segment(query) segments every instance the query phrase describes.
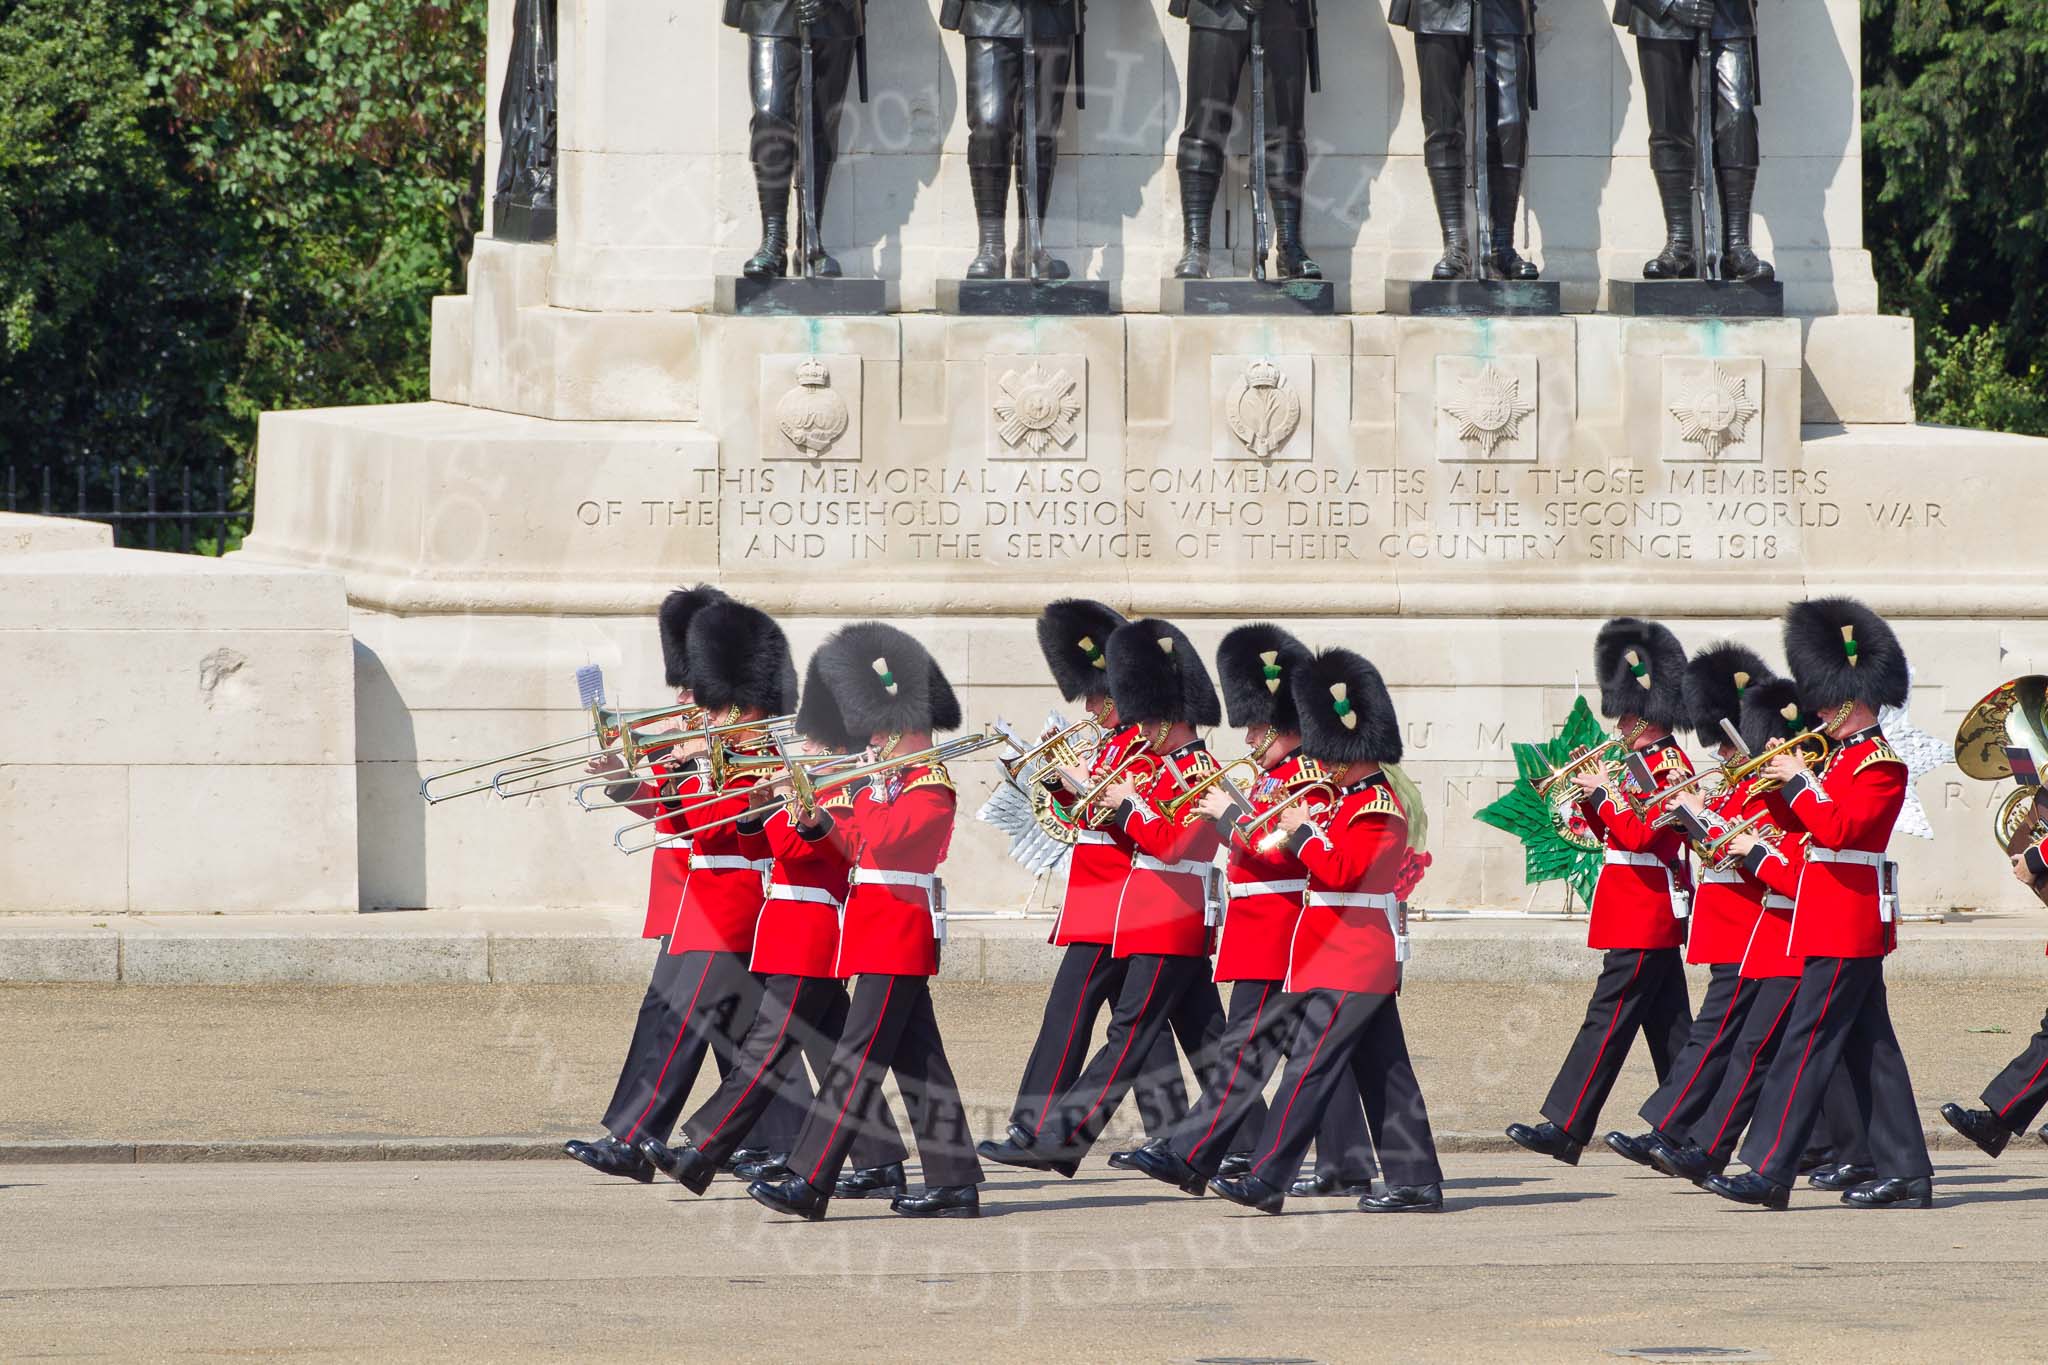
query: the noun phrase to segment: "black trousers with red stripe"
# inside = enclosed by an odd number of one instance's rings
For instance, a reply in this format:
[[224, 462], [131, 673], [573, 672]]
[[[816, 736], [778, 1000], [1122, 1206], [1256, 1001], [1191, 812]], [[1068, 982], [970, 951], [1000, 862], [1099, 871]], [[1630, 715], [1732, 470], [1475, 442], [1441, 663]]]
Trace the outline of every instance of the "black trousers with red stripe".
[[[1734, 1153], [1753, 1116], [1800, 983], [1796, 976], [1751, 980], [1752, 997], [1712, 1099], [1693, 1117], [1687, 1130], [1665, 1130], [1669, 1136], [1699, 1147], [1720, 1164], [1725, 1164]], [[1828, 1159], [1863, 1166], [1872, 1164], [1868, 1145], [1846, 1076], [1838, 1069], [1823, 1101], [1823, 1118], [1806, 1144], [1808, 1149], [1831, 1148]]]
[[1692, 1025], [1684, 1047], [1673, 1062], [1666, 1079], [1639, 1110], [1641, 1117], [1667, 1139], [1682, 1137], [1713, 1102], [1761, 981], [1741, 979], [1739, 963], [1719, 963], [1711, 965], [1709, 985]]
[[1374, 1136], [1389, 1186], [1414, 1186], [1440, 1183], [1442, 1175], [1422, 1095], [1411, 1064], [1395, 995], [1317, 989], [1287, 996], [1297, 1020], [1287, 1065], [1254, 1153], [1254, 1174], [1275, 1188], [1285, 1191], [1324, 1115], [1337, 1100], [1347, 1076], [1354, 1082], [1367, 1112], [1383, 1116]]
[[[1029, 1054], [1009, 1123], [1035, 1139], [1041, 1135], [1049, 1104], [1075, 1082], [1086, 1060], [1089, 1041], [1101, 1010], [1121, 995], [1129, 960], [1113, 958], [1108, 944], [1073, 943], [1066, 945], [1046, 1003], [1038, 1035]], [[1161, 1032], [1144, 1059], [1135, 1093], [1139, 1114], [1148, 1137], [1169, 1135], [1189, 1111], [1188, 1099], [1171, 1033]]]
[[2048, 1014], [2044, 1014], [2042, 1025], [2023, 1052], [1998, 1075], [1983, 1092], [1982, 1099], [1998, 1121], [2016, 1135], [2030, 1128], [2048, 1101]]
[[1226, 1021], [1207, 956], [1133, 955], [1127, 959], [1123, 988], [1116, 1001], [1103, 1045], [1072, 1084], [1048, 1106], [1048, 1115], [1033, 1145], [1036, 1150], [1076, 1161], [1086, 1155], [1127, 1093], [1149, 1074], [1148, 1059], [1169, 1027], [1190, 1059], [1204, 1091], [1218, 1083], [1217, 1049]]
[[[1826, 1105], [1830, 1083], [1841, 1068], [1854, 1107], [1856, 1128], [1867, 1137], [1870, 1161], [1882, 1178], [1931, 1176], [1932, 1168], [1907, 1069], [1890, 1019], [1882, 958], [1808, 958], [1778, 1048], [1762, 1087], [1755, 1118], [1739, 1156], [1752, 1170], [1780, 1184], [1791, 1185], [1797, 1174], [1800, 1157]], [[1846, 1135], [1836, 1129], [1837, 1156]]]
[[[713, 1095], [683, 1122], [683, 1131], [693, 1145], [713, 1160], [721, 1163], [740, 1147], [759, 1120], [783, 1095], [795, 1095], [806, 1110], [813, 1096], [801, 1073], [806, 1058], [819, 1077], [824, 1077], [849, 1015], [850, 997], [843, 980], [778, 974], [767, 979], [760, 1005], [737, 1049], [734, 1063]], [[884, 1095], [876, 1088], [871, 1111], [861, 1114], [848, 1158], [856, 1169], [888, 1165], [908, 1158], [901, 1135]]]
[[978, 1185], [984, 1178], [955, 1078], [946, 1056], [926, 977], [870, 974], [859, 977], [853, 989], [846, 1021], [788, 1162], [796, 1175], [829, 1194], [846, 1162], [865, 1115], [876, 1113], [884, 1074], [894, 1072], [915, 1135], [924, 1179], [928, 1187]]
[[[665, 1140], [671, 1135], [708, 1051], [722, 1075], [730, 1070], [741, 1036], [751, 1021], [762, 995], [762, 979], [750, 971], [745, 953], [701, 951], [670, 956], [664, 937], [603, 1126], [614, 1136], [629, 1143], [649, 1135]], [[743, 1144], [783, 1152], [793, 1143], [808, 1103], [808, 1080], [799, 1074], [792, 1085], [780, 1090]]]
[[1660, 1087], [1669, 1079], [1673, 1062], [1683, 1050], [1693, 1021], [1680, 949], [1608, 949], [1586, 1015], [1541, 1111], [1543, 1116], [1582, 1144], [1590, 1141], [1601, 1111], [1639, 1030], [1647, 1043]]
[[[1225, 1154], [1252, 1146], [1268, 1118], [1262, 1094], [1294, 1038], [1298, 997], [1285, 994], [1279, 981], [1244, 981], [1234, 983], [1225, 1024], [1216, 1049], [1220, 1084], [1205, 1088], [1172, 1143], [1174, 1151], [1204, 1176], [1214, 1177]], [[1348, 1071], [1339, 1078], [1338, 1087], [1316, 1131], [1317, 1173], [1343, 1184], [1368, 1184], [1376, 1175], [1357, 1084]]]

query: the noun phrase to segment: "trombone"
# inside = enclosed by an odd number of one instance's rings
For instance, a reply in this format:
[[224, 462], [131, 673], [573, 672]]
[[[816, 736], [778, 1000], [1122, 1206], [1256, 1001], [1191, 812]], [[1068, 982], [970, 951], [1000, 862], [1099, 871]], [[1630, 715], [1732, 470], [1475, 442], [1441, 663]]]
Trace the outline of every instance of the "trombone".
[[[850, 753], [768, 755], [760, 756], [749, 755], [724, 759], [717, 787], [723, 787], [722, 778], [738, 772], [756, 772], [770, 769], [790, 774], [793, 787], [808, 782], [815, 776], [813, 769], [857, 761], [865, 757], [865, 751]], [[620, 836], [670, 818], [674, 815], [732, 797], [735, 791], [714, 789], [675, 803], [675, 809], [621, 826], [616, 834]], [[579, 797], [585, 787], [603, 783], [587, 783], [578, 788]], [[642, 851], [637, 848], [623, 851]]]
[[664, 707], [630, 710], [594, 705], [587, 709], [592, 726], [579, 734], [426, 776], [420, 783], [420, 795], [430, 804], [493, 790], [493, 782], [474, 783], [454, 792], [436, 792], [435, 785], [490, 768], [499, 772], [517, 769], [540, 771], [586, 761], [596, 753], [587, 750], [572, 759], [520, 765], [515, 760], [530, 758], [566, 747], [596, 741], [600, 751], [614, 743], [632, 727], [691, 714], [699, 709], [692, 704], [676, 704]]
[[1268, 832], [1282, 813], [1313, 798], [1320, 798], [1325, 804], [1334, 805], [1339, 799], [1339, 793], [1334, 784], [1317, 778], [1292, 787], [1283, 799], [1251, 819], [1237, 825], [1237, 832], [1259, 852], [1269, 852], [1279, 847], [1285, 837], [1275, 827]]
[[[712, 740], [715, 755], [721, 747], [716, 742], [717, 736], [756, 728], [773, 733], [785, 733], [792, 716], [787, 715], [758, 720], [735, 721], [675, 731], [652, 731], [623, 727], [616, 733], [626, 768], [601, 780], [607, 783], [628, 780], [645, 760], [676, 746], [698, 738]], [[532, 780], [581, 765], [597, 755], [586, 753], [572, 758], [501, 770], [492, 778], [489, 788], [502, 798], [531, 795], [564, 787], [580, 787], [592, 781], [587, 772], [543, 783]], [[722, 760], [721, 753], [713, 759], [714, 764]], [[511, 785], [531, 781], [526, 787]]]
[[1233, 771], [1241, 768], [1249, 771], [1253, 782], [1264, 776], [1264, 771], [1252, 756], [1247, 755], [1232, 760], [1198, 779], [1183, 792], [1160, 803], [1161, 812], [1170, 820], [1178, 824], [1184, 813], [1214, 787], [1222, 784], [1234, 798], [1241, 797], [1230, 777]]

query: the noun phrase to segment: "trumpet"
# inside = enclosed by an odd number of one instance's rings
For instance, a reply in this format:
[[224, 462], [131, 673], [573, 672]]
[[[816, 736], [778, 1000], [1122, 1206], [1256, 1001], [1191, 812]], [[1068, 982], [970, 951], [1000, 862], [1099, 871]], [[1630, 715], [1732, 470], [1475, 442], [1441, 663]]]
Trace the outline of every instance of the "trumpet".
[[[894, 769], [921, 764], [935, 764], [950, 761], [1006, 741], [998, 733], [984, 732], [962, 736], [926, 749], [837, 771], [815, 783], [811, 793], [813, 801], [831, 791]], [[790, 794], [744, 812], [699, 826], [693, 832], [698, 834], [745, 820], [764, 820], [777, 811], [798, 805], [795, 795]], [[615, 845], [621, 852], [632, 853], [653, 847], [658, 840], [632, 847], [627, 846], [615, 835]]]
[[1675, 804], [1675, 798], [1684, 793], [1697, 791], [1703, 796], [1707, 794], [1704, 785], [1708, 779], [1717, 779], [1721, 784], [1719, 790], [1724, 791], [1731, 789], [1736, 784], [1730, 779], [1728, 765], [1714, 764], [1698, 771], [1681, 781], [1674, 783], [1644, 797], [1630, 799], [1637, 815], [1655, 827], [1662, 828], [1678, 823], [1681, 818], [1682, 807]]
[[[1810, 771], [1825, 763], [1834, 750], [1835, 744], [1820, 730], [1807, 730], [1770, 746], [1754, 756], [1726, 768], [1727, 780], [1731, 786], [1763, 772], [1764, 768], [1775, 758], [1789, 753], [1798, 755]], [[1751, 791], [1758, 792], [1774, 790], [1780, 785], [1777, 780], [1766, 776], [1759, 778]]]
[[1303, 782], [1291, 788], [1283, 799], [1251, 819], [1238, 825], [1238, 832], [1260, 852], [1269, 852], [1279, 847], [1286, 837], [1276, 828], [1278, 817], [1287, 810], [1315, 798], [1320, 798], [1324, 803], [1334, 805], [1339, 798], [1337, 788], [1330, 782], [1318, 779]]
[[[619, 750], [626, 768], [603, 779], [606, 783], [628, 780], [644, 763], [671, 748], [696, 739], [712, 739], [714, 752], [723, 747], [716, 744], [717, 736], [748, 730], [764, 730], [772, 734], [788, 734], [793, 714], [758, 720], [744, 720], [674, 731], [655, 731], [628, 727], [618, 731]], [[586, 773], [549, 781], [534, 780], [587, 763], [594, 755], [585, 753], [572, 758], [501, 770], [492, 779], [489, 788], [502, 798], [531, 795], [564, 787], [579, 787], [591, 781]], [[712, 758], [714, 764], [722, 759], [722, 753]]]
[[1107, 736], [1105, 729], [1091, 714], [1065, 727], [1034, 745], [1023, 749], [1015, 758], [1001, 757], [997, 758], [1012, 781], [1021, 782], [1027, 769], [1036, 762], [1041, 763], [1039, 781], [1045, 781], [1049, 770], [1080, 767]]
[[1253, 757], [1248, 755], [1234, 759], [1195, 781], [1183, 792], [1162, 802], [1160, 806], [1162, 812], [1170, 821], [1179, 822], [1184, 814], [1212, 788], [1222, 784], [1234, 798], [1240, 797], [1229, 775], [1238, 768], [1248, 770], [1254, 783], [1265, 773]]
[[477, 782], [456, 791], [437, 791], [435, 785], [491, 768], [495, 775], [510, 770], [548, 771], [586, 761], [595, 754], [588, 749], [570, 759], [520, 765], [514, 761], [554, 752], [570, 745], [587, 745], [594, 741], [600, 750], [608, 748], [631, 728], [691, 714], [700, 710], [692, 703], [637, 710], [627, 710], [595, 704], [588, 708], [590, 728], [572, 736], [426, 776], [420, 783], [420, 795], [429, 804], [494, 790], [493, 782]]

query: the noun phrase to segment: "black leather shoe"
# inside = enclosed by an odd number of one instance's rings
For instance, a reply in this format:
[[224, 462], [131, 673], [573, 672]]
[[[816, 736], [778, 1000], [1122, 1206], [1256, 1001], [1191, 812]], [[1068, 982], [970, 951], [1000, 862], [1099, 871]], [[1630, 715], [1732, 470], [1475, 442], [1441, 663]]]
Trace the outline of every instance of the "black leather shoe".
[[1209, 1182], [1209, 1187], [1230, 1202], [1265, 1213], [1276, 1214], [1282, 1211], [1285, 1195], [1256, 1175], [1248, 1175], [1238, 1179], [1215, 1178]]
[[1508, 1137], [1522, 1147], [1572, 1166], [1578, 1165], [1584, 1145], [1571, 1137], [1553, 1123], [1546, 1121], [1534, 1126], [1517, 1123], [1509, 1125], [1505, 1131]]
[[1290, 1197], [1302, 1197], [1371, 1196], [1374, 1183], [1369, 1179], [1362, 1182], [1343, 1181], [1333, 1177], [1318, 1174], [1296, 1180], [1291, 1185], [1288, 1192]]
[[718, 1172], [717, 1165], [700, 1151], [686, 1143], [670, 1148], [650, 1136], [639, 1143], [641, 1152], [654, 1166], [696, 1195], [701, 1195], [706, 1191]]
[[1872, 1181], [1842, 1194], [1841, 1203], [1852, 1207], [1877, 1209], [1890, 1208], [1931, 1208], [1931, 1177], [1895, 1178]]
[[1956, 1103], [1945, 1103], [1940, 1110], [1942, 1117], [1957, 1131], [1969, 1139], [1988, 1156], [1995, 1158], [2001, 1154], [2012, 1136], [2009, 1130], [1998, 1123], [1995, 1115], [1989, 1110], [1966, 1109]]
[[1870, 1167], [1845, 1163], [1817, 1168], [1808, 1178], [1809, 1187], [1830, 1191], [1842, 1191], [1875, 1181], [1878, 1177], [1878, 1172]]
[[632, 1179], [642, 1183], [651, 1183], [656, 1170], [639, 1151], [632, 1146], [608, 1135], [593, 1142], [571, 1140], [563, 1145], [567, 1154], [600, 1173]]
[[1646, 1166], [1651, 1165], [1648, 1143], [1656, 1136], [1652, 1133], [1634, 1136], [1617, 1131], [1609, 1131], [1603, 1139], [1613, 1151], [1634, 1163]]
[[1797, 1173], [1802, 1175], [1809, 1174], [1821, 1167], [1836, 1164], [1833, 1147], [1828, 1146], [1811, 1147], [1802, 1153], [1798, 1164]]
[[728, 1173], [738, 1174], [741, 1167], [759, 1165], [775, 1160], [770, 1151], [765, 1148], [740, 1148], [733, 1151], [721, 1164], [720, 1169]]
[[794, 1173], [788, 1165], [784, 1156], [769, 1155], [760, 1160], [736, 1166], [732, 1172], [737, 1178], [751, 1182], [756, 1181], [776, 1183], [790, 1178]]
[[1440, 1183], [1416, 1186], [1390, 1186], [1383, 1194], [1367, 1194], [1358, 1201], [1360, 1211], [1375, 1212], [1441, 1212], [1444, 1205]]
[[1739, 1176], [1713, 1175], [1706, 1178], [1702, 1187], [1710, 1192], [1735, 1202], [1763, 1207], [1774, 1210], [1783, 1210], [1788, 1207], [1790, 1190], [1788, 1186], [1778, 1184], [1756, 1173], [1745, 1173]]
[[1726, 1164], [1717, 1162], [1703, 1150], [1693, 1145], [1675, 1146], [1653, 1133], [1645, 1146], [1650, 1166], [1664, 1174], [1701, 1186], [1708, 1176], [1719, 1174]]
[[797, 1176], [778, 1183], [756, 1181], [747, 1187], [748, 1195], [771, 1210], [813, 1221], [820, 1221], [825, 1217], [830, 1197]]
[[1225, 1155], [1219, 1163], [1218, 1173], [1222, 1178], [1237, 1179], [1249, 1175], [1253, 1169], [1252, 1157], [1246, 1153], [1230, 1153]]
[[891, 1200], [890, 1207], [893, 1212], [909, 1217], [978, 1218], [980, 1211], [977, 1186], [934, 1186], [915, 1196], [901, 1192]]
[[2048, 1144], [2048, 1124], [2043, 1124], [2041, 1128], [2037, 1131], [2037, 1136], [2044, 1144]]
[[1136, 1149], [1124, 1150], [1112, 1152], [1107, 1163], [1112, 1169], [1141, 1169], [1135, 1159], [1138, 1151], [1149, 1149], [1164, 1149], [1167, 1145], [1167, 1140], [1163, 1138], [1152, 1138]]
[[1184, 1192], [1199, 1197], [1205, 1193], [1207, 1179], [1176, 1153], [1163, 1141], [1157, 1147], [1148, 1144], [1130, 1153], [1131, 1167], [1163, 1183], [1175, 1186]]
[[858, 1199], [887, 1192], [893, 1196], [901, 1196], [907, 1192], [907, 1181], [902, 1163], [898, 1162], [884, 1166], [859, 1169], [839, 1178], [835, 1186], [835, 1197]]
[[1078, 1169], [1078, 1160], [1058, 1159], [1036, 1149], [1029, 1141], [1029, 1136], [1013, 1124], [1005, 1141], [996, 1144], [981, 1153], [986, 1159], [1019, 1168], [1057, 1173], [1070, 1179], [1074, 1177]]

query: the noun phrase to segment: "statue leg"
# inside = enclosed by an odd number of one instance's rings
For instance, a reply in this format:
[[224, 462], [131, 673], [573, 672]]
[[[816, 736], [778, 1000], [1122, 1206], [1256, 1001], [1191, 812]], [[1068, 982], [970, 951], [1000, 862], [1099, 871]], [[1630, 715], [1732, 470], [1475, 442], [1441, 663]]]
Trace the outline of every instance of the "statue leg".
[[1276, 229], [1276, 266], [1281, 279], [1321, 279], [1322, 268], [1309, 256], [1303, 242], [1303, 199], [1307, 157], [1305, 131], [1307, 83], [1307, 49], [1304, 35], [1284, 32], [1273, 35], [1267, 44], [1268, 142], [1262, 153], [1267, 157], [1268, 178]]
[[1466, 221], [1464, 151], [1464, 93], [1470, 45], [1469, 36], [1418, 33], [1415, 40], [1424, 134], [1424, 157], [1445, 251], [1431, 272], [1436, 280], [1461, 279], [1471, 274], [1472, 256]]
[[1535, 280], [1541, 274], [1536, 264], [1520, 256], [1515, 247], [1515, 226], [1519, 210], [1521, 183], [1526, 162], [1530, 95], [1527, 39], [1517, 35], [1498, 35], [1487, 38], [1488, 92], [1493, 133], [1489, 140], [1489, 202], [1492, 240], [1488, 247], [1494, 267], [1504, 280]]
[[[814, 173], [821, 228], [831, 180], [837, 158], [840, 121], [852, 71], [853, 43], [845, 39], [814, 43], [814, 77], [816, 85], [813, 144], [819, 161]], [[808, 244], [810, 275], [834, 279], [842, 275], [840, 264], [826, 251], [822, 241]]]
[[1754, 39], [1740, 38], [1715, 43], [1714, 120], [1715, 163], [1721, 209], [1724, 275], [1730, 280], [1761, 281], [1774, 278], [1773, 266], [1756, 255], [1750, 239], [1753, 194], [1761, 155], [1756, 106], [1756, 80]]
[[1692, 200], [1692, 181], [1696, 156], [1694, 125], [1694, 51], [1686, 42], [1638, 38], [1637, 45], [1649, 126], [1649, 159], [1666, 226], [1667, 240], [1662, 251], [1642, 268], [1647, 279], [1691, 279], [1699, 273]]
[[[1072, 63], [1072, 44], [1066, 39], [1036, 41], [1037, 64], [1036, 81], [1038, 94], [1037, 185], [1041, 238], [1055, 171], [1059, 139]], [[1018, 212], [1020, 224], [1027, 209], [1023, 185], [1022, 118], [1019, 114], [1016, 163]], [[1043, 279], [1064, 279], [1070, 276], [1069, 266], [1041, 249], [1040, 274]], [[1012, 260], [1012, 278], [1027, 278], [1029, 273], [1021, 238]], [[1020, 79], [1016, 99], [1021, 102], [1023, 95]]]
[[789, 243], [789, 196], [797, 154], [796, 119], [800, 59], [795, 41], [756, 35], [750, 39], [749, 63], [751, 159], [755, 176], [762, 223], [762, 238], [757, 252], [743, 265], [743, 274], [752, 280], [785, 276]]
[[1020, 45], [1006, 40], [969, 38], [966, 49], [966, 103], [968, 122], [968, 168], [978, 227], [978, 250], [966, 273], [971, 280], [1004, 278], [1006, 213], [1018, 107]]
[[1185, 249], [1175, 271], [1177, 278], [1207, 279], [1210, 265], [1210, 226], [1214, 200], [1222, 178], [1225, 144], [1232, 123], [1241, 74], [1250, 49], [1247, 34], [1191, 27], [1189, 36], [1186, 116], [1176, 161], [1182, 204]]

